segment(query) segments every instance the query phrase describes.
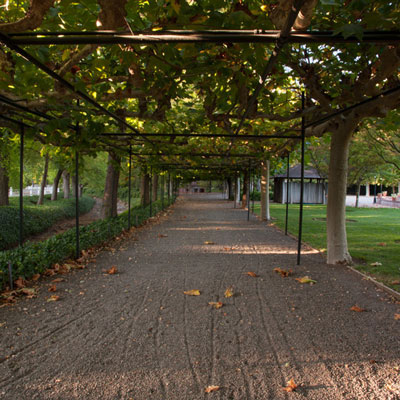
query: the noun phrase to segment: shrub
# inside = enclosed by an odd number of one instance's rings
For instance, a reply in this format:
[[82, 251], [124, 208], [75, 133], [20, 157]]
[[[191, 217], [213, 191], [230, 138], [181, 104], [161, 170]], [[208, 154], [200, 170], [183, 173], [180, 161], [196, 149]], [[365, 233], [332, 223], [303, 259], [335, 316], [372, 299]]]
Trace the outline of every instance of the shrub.
[[[75, 217], [75, 199], [62, 199], [52, 202], [47, 199], [43, 205], [37, 206], [32, 204], [33, 198], [24, 198], [24, 207], [23, 211], [24, 225], [24, 237], [26, 237], [40, 233], [46, 230], [59, 220]], [[17, 245], [19, 238], [19, 209], [17, 205], [6, 206], [0, 207], [0, 224], [1, 228], [0, 235], [0, 250], [4, 250]], [[79, 209], [81, 215], [91, 210], [95, 202], [95, 200], [87, 196], [82, 196], [79, 201]]]
[[[75, 256], [75, 248], [76, 242], [75, 227], [65, 232], [54, 236], [44, 241], [33, 243], [28, 243], [23, 246], [10, 250], [4, 251], [0, 253], [0, 289], [4, 288], [8, 282], [8, 262], [12, 262], [14, 278], [21, 277], [25, 279], [29, 279], [35, 274], [42, 273], [56, 263], [60, 263]], [[128, 226], [128, 211], [125, 212], [116, 217], [103, 220], [98, 220], [85, 226], [80, 226], [80, 249], [84, 250], [101, 244], [120, 234]], [[139, 206], [131, 209], [131, 225], [135, 226], [137, 221], [137, 227], [150, 217], [150, 206], [143, 208]], [[152, 216], [162, 210], [162, 202], [160, 200], [152, 204]], [[167, 198], [164, 201], [164, 207], [169, 206]], [[170, 205], [174, 200], [171, 197]]]

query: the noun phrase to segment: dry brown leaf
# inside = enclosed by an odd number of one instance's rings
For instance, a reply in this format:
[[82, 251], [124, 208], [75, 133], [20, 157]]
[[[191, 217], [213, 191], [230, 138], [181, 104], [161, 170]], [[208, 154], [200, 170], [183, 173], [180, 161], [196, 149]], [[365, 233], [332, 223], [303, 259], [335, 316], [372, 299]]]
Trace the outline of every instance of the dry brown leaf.
[[291, 392], [295, 391], [295, 390], [298, 386], [294, 381], [293, 379], [292, 379], [287, 382], [287, 386], [282, 388], [284, 389], [282, 390], [285, 390], [287, 392]]
[[201, 294], [199, 290], [195, 289], [192, 290], [186, 291], [184, 291], [185, 296], [186, 295], [195, 296], [199, 296]]
[[19, 290], [18, 291], [18, 292], [24, 294], [28, 298], [32, 298], [36, 296], [36, 290], [33, 288], [23, 288]]
[[214, 245], [215, 243], [211, 241], [205, 241], [204, 244], [207, 245]]
[[50, 296], [47, 300], [47, 302], [57, 301], [60, 300], [60, 296], [56, 295], [54, 295]]
[[390, 283], [393, 285], [400, 285], [400, 280], [395, 280]]
[[300, 278], [296, 278], [294, 279], [300, 283], [304, 284], [308, 283], [313, 284], [317, 282], [318, 281], [316, 281], [312, 279], [308, 276], [305, 276]]
[[254, 277], [258, 277], [260, 276], [255, 273], [256, 272], [249, 271], [247, 273], [248, 276]]
[[41, 275], [40, 274], [36, 274], [32, 276], [31, 280], [34, 281], [38, 281], [39, 280]]
[[56, 285], [51, 285], [48, 289], [49, 292], [53, 292], [57, 291], [57, 289]]
[[380, 242], [379, 244], [378, 242], [378, 246], [385, 247], [388, 245], [384, 242]]
[[15, 286], [18, 288], [24, 288], [26, 285], [26, 281], [21, 277], [18, 278], [18, 279], [14, 281]]
[[220, 386], [211, 385], [213, 386], [209, 386], [205, 389], [205, 393], [209, 393], [217, 391], [220, 389]]
[[356, 305], [355, 305], [351, 307], [350, 310], [356, 312], [364, 312], [367, 310], [365, 309], [364, 309]]
[[217, 309], [221, 308], [222, 306], [223, 308], [223, 303], [221, 302], [209, 302], [208, 304], [212, 306]]
[[55, 269], [48, 269], [44, 271], [44, 275], [48, 276], [52, 276], [56, 274], [57, 273], [53, 270]]
[[160, 238], [164, 238], [169, 236], [165, 234], [164, 234], [158, 234], [159, 239]]
[[292, 269], [287, 270], [283, 269], [282, 269], [279, 267], [275, 268], [274, 269], [275, 272], [280, 274], [283, 277], [287, 277], [291, 275], [293, 271], [292, 270]]
[[233, 287], [228, 287], [230, 288], [227, 288], [224, 294], [225, 298], [228, 298], [233, 297], [234, 293], [233, 291]]
[[118, 270], [116, 266], [112, 266], [109, 270], [105, 271], [108, 272], [106, 273], [110, 275], [115, 274], [119, 271]]
[[394, 319], [396, 320], [400, 320], [400, 314], [395, 313], [397, 314], [394, 315]]
[[227, 251], [231, 250], [231, 248], [229, 247], [224, 247], [224, 250]]
[[61, 278], [57, 278], [53, 280], [52, 279], [52, 283], [59, 283], [65, 281], [65, 279]]

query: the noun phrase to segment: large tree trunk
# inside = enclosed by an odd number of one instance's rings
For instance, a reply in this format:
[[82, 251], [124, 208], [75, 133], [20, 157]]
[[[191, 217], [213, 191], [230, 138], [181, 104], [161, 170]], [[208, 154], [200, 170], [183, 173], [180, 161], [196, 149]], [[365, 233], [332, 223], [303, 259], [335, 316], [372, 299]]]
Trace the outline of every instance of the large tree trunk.
[[62, 173], [63, 185], [63, 189], [64, 199], [69, 199], [70, 197], [70, 174], [65, 169]]
[[328, 264], [342, 264], [351, 263], [351, 257], [348, 251], [346, 229], [346, 214], [345, 216], [348, 163], [349, 146], [352, 134], [357, 124], [350, 122], [341, 126], [332, 134], [330, 154], [329, 173], [329, 188], [327, 208], [327, 260]]
[[242, 204], [241, 206], [244, 210], [247, 206], [247, 196], [249, 175], [247, 171], [245, 171], [243, 181], [243, 189], [242, 200]]
[[121, 158], [113, 152], [109, 151], [108, 164], [103, 201], [101, 213], [102, 218], [116, 217], [118, 215], [117, 211], [118, 193], [118, 189], [120, 169]]
[[359, 200], [361, 187], [361, 183], [359, 182], [357, 183], [356, 194], [356, 198], [355, 207], [358, 208], [359, 206]]
[[0, 206], [4, 206], [9, 205], [9, 180], [8, 171], [6, 165], [6, 163], [2, 155], [0, 153]]
[[51, 197], [51, 201], [53, 201], [57, 200], [58, 192], [57, 194], [59, 183], [63, 172], [60, 168], [60, 170], [58, 170], [53, 182], [52, 192]]
[[141, 181], [141, 206], [145, 207], [146, 206], [150, 203], [150, 177], [148, 173], [143, 172], [142, 174]]
[[39, 197], [37, 203], [37, 205], [42, 205], [44, 201], [45, 189], [47, 182], [48, 168], [49, 160], [49, 156], [47, 153], [45, 156], [45, 162], [43, 175], [40, 188]]
[[158, 178], [159, 178], [157, 174], [155, 174], [153, 175], [152, 184], [152, 200], [153, 202], [157, 201], [158, 197]]
[[269, 193], [269, 169], [270, 163], [268, 159], [267, 161], [263, 162], [261, 166], [261, 219], [264, 220], [270, 220]]

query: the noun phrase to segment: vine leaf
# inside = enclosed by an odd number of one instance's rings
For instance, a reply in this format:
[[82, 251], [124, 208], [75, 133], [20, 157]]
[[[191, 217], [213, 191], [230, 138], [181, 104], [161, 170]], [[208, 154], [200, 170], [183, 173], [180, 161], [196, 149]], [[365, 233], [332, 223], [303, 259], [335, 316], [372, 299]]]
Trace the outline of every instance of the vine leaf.
[[291, 392], [295, 391], [298, 386], [294, 381], [295, 380], [291, 379], [287, 382], [287, 386], [282, 388], [284, 389], [283, 390], [287, 392]]
[[210, 386], [209, 386], [205, 389], [205, 393], [209, 393], [217, 391], [220, 389], [220, 386], [212, 385]]
[[195, 289], [192, 290], [186, 291], [184, 291], [185, 296], [186, 295], [195, 296], [199, 296], [201, 294], [199, 290]]
[[233, 287], [230, 287], [226, 289], [224, 294], [225, 298], [229, 298], [234, 296]]

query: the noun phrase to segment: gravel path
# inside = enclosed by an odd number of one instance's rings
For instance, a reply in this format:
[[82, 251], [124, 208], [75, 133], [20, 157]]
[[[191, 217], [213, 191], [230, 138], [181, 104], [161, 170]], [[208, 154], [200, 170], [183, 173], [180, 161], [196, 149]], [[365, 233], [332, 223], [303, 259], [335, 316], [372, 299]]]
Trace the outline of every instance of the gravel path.
[[[63, 277], [65, 281], [56, 285], [60, 301], [48, 303], [50, 281], [41, 281], [38, 298], [19, 301], [15, 306], [0, 308], [1, 359], [0, 368], [0, 398], [5, 399], [102, 399], [151, 400], [246, 399], [400, 400], [400, 321], [394, 318], [400, 311], [400, 305], [390, 300], [386, 294], [344, 267], [327, 266], [319, 254], [308, 250], [302, 259], [302, 266], [296, 267], [296, 242], [254, 218], [247, 223], [247, 211], [232, 208], [232, 203], [220, 200], [206, 201], [207, 195], [177, 201], [170, 214], [142, 228], [113, 248], [98, 255], [96, 263]], [[294, 276], [285, 278], [272, 270], [277, 267], [294, 269]], [[290, 378], [300, 385], [294, 392], [286, 392], [282, 388]], [[314, 285], [298, 283], [294, 278], [308, 275], [318, 282]], [[183, 290], [200, 289], [201, 296], [184, 295]], [[103, 274], [112, 264], [118, 268], [118, 275]], [[225, 303], [222, 308], [216, 309], [207, 304], [211, 301]], [[204, 390], [211, 385], [219, 386], [220, 390], [207, 394]], [[234, 296], [226, 299], [223, 292], [233, 286]], [[354, 305], [364, 308], [365, 312], [350, 311]], [[248, 270], [257, 273], [258, 277], [247, 276]]]

